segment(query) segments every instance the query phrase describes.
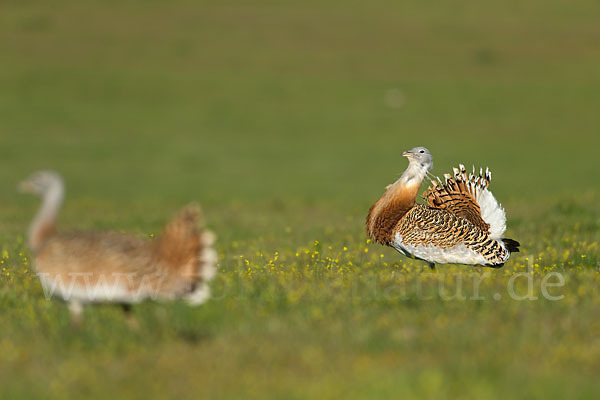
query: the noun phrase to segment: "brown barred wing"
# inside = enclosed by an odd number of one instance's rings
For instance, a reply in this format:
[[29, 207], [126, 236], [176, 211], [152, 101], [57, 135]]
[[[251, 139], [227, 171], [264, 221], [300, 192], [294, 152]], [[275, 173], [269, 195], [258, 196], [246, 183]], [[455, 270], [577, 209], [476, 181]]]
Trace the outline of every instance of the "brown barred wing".
[[454, 176], [445, 173], [445, 183], [432, 181], [432, 186], [422, 194], [430, 207], [447, 211], [452, 213], [467, 220], [484, 232], [489, 232], [491, 226], [483, 220], [480, 206], [477, 200], [478, 191], [486, 189], [489, 184], [491, 177], [489, 170], [481, 171], [479, 175], [471, 174], [467, 175], [464, 165], [460, 165], [459, 169], [453, 168]]
[[396, 227], [396, 232], [402, 236], [404, 242], [416, 246], [434, 246], [442, 248], [452, 247], [462, 243], [473, 236], [474, 227], [468, 220], [459, 217], [445, 210], [434, 209], [421, 205], [416, 205], [401, 219]]
[[503, 246], [500, 241], [490, 238], [487, 234], [477, 240], [464, 242], [466, 246], [480, 254], [486, 259], [491, 266], [498, 267], [502, 267], [508, 259], [510, 255], [510, 251]]
[[396, 227], [396, 233], [401, 235], [403, 243], [413, 246], [431, 246], [441, 249], [448, 249], [456, 246], [463, 245], [481, 255], [489, 265], [499, 266], [507, 260], [509, 254], [499, 241], [490, 238], [488, 234], [473, 224], [467, 219], [445, 210], [432, 208], [422, 205], [417, 205], [402, 218]]

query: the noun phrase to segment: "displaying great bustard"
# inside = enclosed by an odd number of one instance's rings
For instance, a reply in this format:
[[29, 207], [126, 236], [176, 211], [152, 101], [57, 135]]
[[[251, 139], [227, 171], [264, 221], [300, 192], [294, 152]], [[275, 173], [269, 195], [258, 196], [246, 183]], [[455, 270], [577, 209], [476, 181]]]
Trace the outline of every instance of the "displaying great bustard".
[[68, 302], [75, 323], [79, 322], [83, 304], [87, 303], [108, 302], [119, 303], [127, 310], [130, 304], [148, 299], [163, 300], [182, 298], [192, 305], [200, 304], [209, 297], [208, 281], [215, 275], [217, 255], [213, 247], [214, 235], [202, 227], [203, 223], [199, 206], [194, 204], [188, 205], [172, 218], [158, 237], [152, 240], [116, 232], [85, 232], [57, 233], [56, 228], [56, 218], [64, 197], [64, 185], [60, 175], [51, 171], [38, 171], [20, 184], [21, 191], [42, 196], [42, 205], [29, 230], [28, 241], [34, 257], [35, 267], [46, 293], [59, 297]]
[[367, 234], [372, 240], [384, 245], [391, 246], [404, 255], [425, 261], [433, 268], [435, 264], [454, 263], [500, 267], [509, 259], [511, 252], [519, 252], [519, 243], [513, 239], [502, 238], [506, 228], [506, 219], [505, 212], [488, 189], [491, 178], [490, 170], [467, 174], [464, 165], [454, 168], [453, 175], [446, 174], [444, 184], [437, 178], [423, 195], [428, 205], [416, 204], [416, 198], [421, 184], [433, 165], [433, 157], [425, 147], [417, 147], [402, 153], [409, 161], [409, 166], [399, 179], [387, 187], [384, 195], [371, 206], [366, 220]]

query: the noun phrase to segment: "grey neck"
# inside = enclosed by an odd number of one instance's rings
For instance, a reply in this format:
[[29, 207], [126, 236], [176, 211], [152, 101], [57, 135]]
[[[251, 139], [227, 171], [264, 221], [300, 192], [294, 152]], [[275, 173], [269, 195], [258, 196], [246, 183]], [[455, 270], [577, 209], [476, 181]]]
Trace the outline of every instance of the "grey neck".
[[[398, 185], [405, 186], [403, 187], [416, 185], [420, 186], [430, 168], [429, 166], [424, 166], [418, 163], [410, 162], [408, 167], [397, 181], [392, 184], [392, 188], [394, 188]], [[392, 192], [391, 190], [388, 192]]]
[[54, 225], [64, 197], [64, 184], [59, 178], [51, 183], [47, 190], [44, 193], [42, 197], [42, 204], [29, 229], [29, 246], [34, 250], [41, 244], [39, 243], [44, 231], [54, 226]]

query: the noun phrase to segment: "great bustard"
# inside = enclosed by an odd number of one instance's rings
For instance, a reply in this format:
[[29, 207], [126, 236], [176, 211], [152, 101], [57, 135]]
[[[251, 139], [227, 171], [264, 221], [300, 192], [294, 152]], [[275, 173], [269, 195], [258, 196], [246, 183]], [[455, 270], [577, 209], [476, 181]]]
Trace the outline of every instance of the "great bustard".
[[207, 282], [215, 276], [217, 255], [213, 247], [214, 235], [202, 227], [203, 222], [199, 205], [189, 204], [173, 217], [158, 237], [152, 240], [116, 232], [84, 232], [56, 233], [56, 218], [64, 197], [64, 185], [60, 175], [51, 171], [38, 171], [20, 184], [21, 191], [42, 196], [42, 205], [29, 230], [28, 241], [33, 254], [35, 267], [46, 294], [59, 297], [67, 301], [75, 324], [80, 321], [83, 304], [106, 302], [120, 303], [127, 311], [130, 305], [147, 299], [162, 300], [182, 298], [192, 305], [201, 304], [210, 296]]
[[463, 164], [453, 170], [453, 175], [446, 174], [444, 184], [437, 178], [423, 195], [428, 205], [416, 204], [416, 198], [421, 184], [433, 165], [433, 157], [425, 147], [417, 147], [401, 154], [409, 159], [409, 166], [398, 180], [387, 187], [384, 195], [371, 206], [366, 220], [367, 234], [373, 240], [383, 245], [391, 246], [404, 255], [425, 261], [433, 268], [435, 264], [453, 263], [501, 267], [508, 259], [511, 253], [519, 251], [519, 242], [503, 237], [506, 227], [506, 219], [505, 212], [488, 189], [491, 178], [489, 170], [472, 173], [468, 175]]

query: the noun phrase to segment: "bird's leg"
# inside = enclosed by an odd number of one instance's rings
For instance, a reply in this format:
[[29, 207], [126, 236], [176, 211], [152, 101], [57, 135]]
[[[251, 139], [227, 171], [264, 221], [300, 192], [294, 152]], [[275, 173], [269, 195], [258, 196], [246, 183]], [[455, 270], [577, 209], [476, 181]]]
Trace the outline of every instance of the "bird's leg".
[[70, 300], [68, 303], [68, 308], [71, 315], [71, 325], [72, 329], [77, 330], [81, 329], [82, 321], [83, 307], [82, 303], [76, 300]]
[[130, 329], [135, 331], [139, 330], [139, 325], [136, 318], [135, 317], [132, 312], [132, 309], [131, 304], [127, 303], [121, 303], [120, 305], [125, 315], [125, 320]]
[[431, 270], [434, 271], [435, 269], [435, 263], [431, 262], [427, 262]]

